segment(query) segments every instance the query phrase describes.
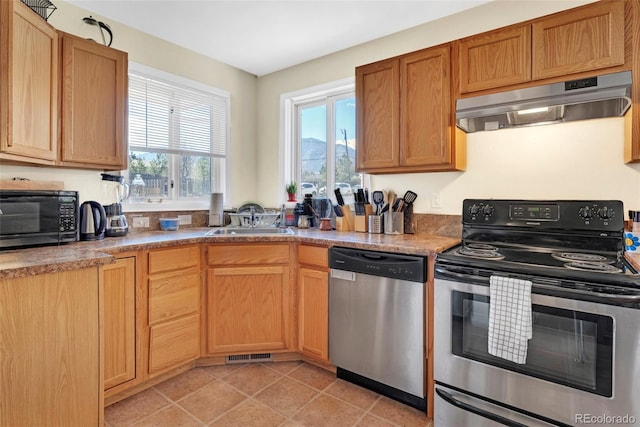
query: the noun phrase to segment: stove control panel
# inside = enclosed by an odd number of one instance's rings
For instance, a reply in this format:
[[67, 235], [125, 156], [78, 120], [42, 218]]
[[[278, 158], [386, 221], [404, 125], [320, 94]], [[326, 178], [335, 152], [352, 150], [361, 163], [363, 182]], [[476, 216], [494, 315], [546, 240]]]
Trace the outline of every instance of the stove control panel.
[[464, 199], [463, 204], [463, 224], [508, 227], [531, 227], [544, 229], [610, 231], [622, 231], [624, 227], [623, 206], [622, 201], [582, 201], [568, 200], [546, 201], [527, 200], [477, 199]]

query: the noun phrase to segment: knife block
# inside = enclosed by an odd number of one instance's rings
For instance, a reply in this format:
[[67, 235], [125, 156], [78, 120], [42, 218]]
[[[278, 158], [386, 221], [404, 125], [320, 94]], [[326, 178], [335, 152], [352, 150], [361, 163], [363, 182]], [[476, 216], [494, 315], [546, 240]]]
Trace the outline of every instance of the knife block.
[[354, 231], [354, 216], [349, 206], [343, 205], [341, 207], [343, 215], [342, 217], [336, 217], [336, 231]]
[[365, 211], [365, 215], [355, 215], [354, 220], [354, 230], [357, 232], [368, 232], [368, 217], [374, 212], [371, 204], [365, 204], [364, 207]]

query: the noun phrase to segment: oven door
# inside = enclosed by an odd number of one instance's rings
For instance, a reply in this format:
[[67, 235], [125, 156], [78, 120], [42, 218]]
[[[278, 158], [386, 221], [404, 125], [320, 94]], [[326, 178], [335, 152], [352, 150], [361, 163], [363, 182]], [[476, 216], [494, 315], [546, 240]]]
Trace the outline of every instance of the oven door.
[[592, 414], [607, 416], [634, 417], [640, 421], [640, 411], [636, 403], [640, 397], [638, 382], [632, 380], [640, 371], [639, 337], [637, 332], [640, 321], [640, 311], [635, 309], [537, 294], [532, 294], [533, 337], [529, 342], [526, 364], [517, 364], [489, 355], [487, 349], [489, 314], [489, 284], [465, 283], [436, 277], [435, 285], [434, 374], [436, 382], [475, 394], [507, 406], [557, 422], [574, 425]]

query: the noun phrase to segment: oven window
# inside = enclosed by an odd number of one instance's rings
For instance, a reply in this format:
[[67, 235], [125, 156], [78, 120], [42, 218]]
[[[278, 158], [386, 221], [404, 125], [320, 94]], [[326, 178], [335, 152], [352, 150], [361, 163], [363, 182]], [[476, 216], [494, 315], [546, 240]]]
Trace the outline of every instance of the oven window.
[[517, 364], [488, 354], [489, 297], [454, 291], [452, 303], [452, 350], [456, 355], [506, 369], [608, 397], [612, 397], [612, 385], [613, 321], [611, 317], [544, 306], [533, 305], [533, 338], [529, 340], [526, 364]]

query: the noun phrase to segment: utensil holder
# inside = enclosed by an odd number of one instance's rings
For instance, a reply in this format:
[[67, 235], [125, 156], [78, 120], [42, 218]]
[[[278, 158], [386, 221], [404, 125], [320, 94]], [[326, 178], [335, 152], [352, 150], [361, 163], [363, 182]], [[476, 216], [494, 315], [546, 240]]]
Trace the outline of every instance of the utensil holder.
[[336, 231], [354, 231], [354, 216], [349, 206], [343, 205], [341, 208], [343, 216], [336, 218]]
[[381, 215], [370, 215], [366, 218], [368, 218], [368, 232], [371, 234], [380, 234], [384, 232], [384, 227], [383, 216]]
[[364, 204], [364, 209], [365, 215], [355, 215], [354, 220], [354, 228], [356, 232], [368, 232], [368, 218], [373, 212], [371, 204]]
[[413, 214], [413, 204], [406, 204], [403, 210], [404, 218], [404, 234], [414, 234], [416, 229], [415, 217]]
[[384, 215], [384, 234], [404, 234], [404, 212], [386, 212]]

